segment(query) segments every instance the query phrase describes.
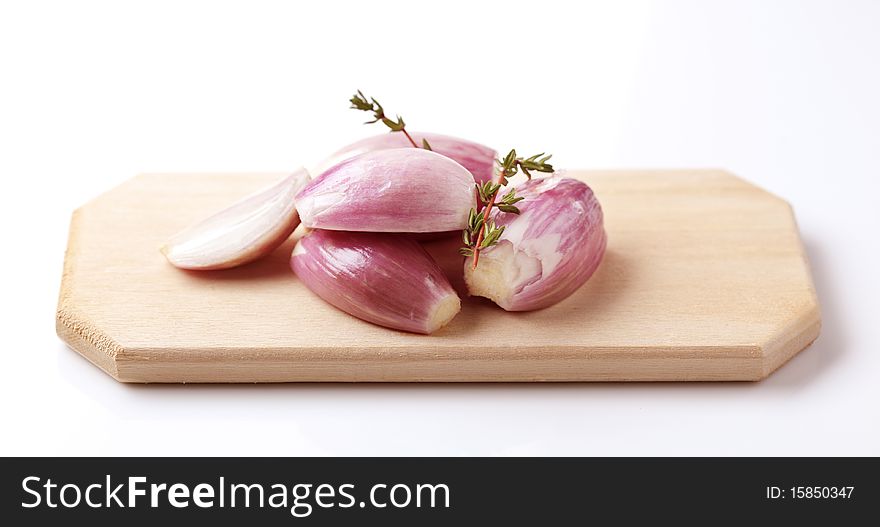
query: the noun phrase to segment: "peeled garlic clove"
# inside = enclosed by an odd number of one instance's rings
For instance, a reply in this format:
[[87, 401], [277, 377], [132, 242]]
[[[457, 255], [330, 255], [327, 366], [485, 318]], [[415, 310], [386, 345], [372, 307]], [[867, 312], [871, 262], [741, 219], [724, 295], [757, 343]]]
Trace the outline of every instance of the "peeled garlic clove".
[[[439, 134], [418, 132], [410, 132], [414, 140], [421, 148], [423, 139], [428, 141], [432, 151], [450, 158], [456, 161], [468, 170], [476, 181], [481, 182], [491, 180], [494, 174], [494, 165], [497, 154], [495, 150], [481, 144], [467, 140]], [[396, 148], [412, 148], [412, 145], [403, 133], [391, 132], [366, 138], [344, 147], [314, 167], [311, 173], [319, 175], [341, 162], [363, 153]]]
[[429, 334], [446, 325], [460, 310], [460, 300], [442, 271], [418, 243], [406, 237], [388, 234], [360, 233], [314, 230], [299, 240], [291, 255], [291, 267], [303, 283], [322, 299], [343, 311], [361, 319], [386, 327], [417, 333]]
[[463, 229], [466, 224], [468, 213], [474, 201], [474, 180], [468, 171], [455, 161], [434, 152], [413, 148], [402, 148], [368, 152], [351, 158], [329, 169], [306, 185], [296, 196], [296, 206], [304, 226], [311, 228], [352, 231], [383, 232], [437, 232]]
[[585, 183], [572, 179], [555, 176], [542, 179], [534, 179], [517, 187], [517, 195], [526, 198], [515, 205], [521, 210], [520, 214], [493, 212], [496, 225], [506, 227], [497, 244], [481, 251], [477, 268], [473, 269], [473, 257], [467, 258], [464, 265], [465, 278], [470, 294], [488, 298], [507, 311], [525, 311], [543, 308], [554, 304], [569, 296], [588, 280], [600, 263], [606, 249], [606, 235], [603, 225], [603, 214], [599, 203], [591, 189]]
[[304, 169], [300, 169], [269, 187], [243, 199], [202, 221], [187, 228], [170, 238], [160, 250], [171, 264], [182, 269], [197, 270], [210, 270], [230, 268], [251, 262], [273, 251], [287, 239], [300, 222], [294, 203], [295, 194], [309, 181], [309, 173]]

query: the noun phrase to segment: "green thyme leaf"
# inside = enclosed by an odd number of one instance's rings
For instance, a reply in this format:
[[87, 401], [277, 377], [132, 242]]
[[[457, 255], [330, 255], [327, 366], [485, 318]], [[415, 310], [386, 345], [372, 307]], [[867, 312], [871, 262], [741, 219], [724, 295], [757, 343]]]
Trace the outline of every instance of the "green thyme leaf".
[[502, 186], [499, 184], [488, 181], [481, 184], [483, 185], [478, 185], [478, 191], [480, 199], [483, 204], [487, 204], [492, 202], [496, 193], [497, 193]]
[[351, 97], [350, 101], [352, 105], [351, 108], [362, 111], [373, 111], [373, 105], [367, 101], [366, 96], [359, 90], [357, 90], [357, 93]]
[[515, 206], [513, 205], [503, 204], [499, 204], [497, 208], [503, 212], [516, 214], [520, 214], [520, 210]]
[[486, 233], [479, 248], [482, 249], [490, 247], [496, 244], [498, 240], [505, 230], [505, 226], [499, 227], [494, 226], [496, 225], [492, 221], [487, 227]]

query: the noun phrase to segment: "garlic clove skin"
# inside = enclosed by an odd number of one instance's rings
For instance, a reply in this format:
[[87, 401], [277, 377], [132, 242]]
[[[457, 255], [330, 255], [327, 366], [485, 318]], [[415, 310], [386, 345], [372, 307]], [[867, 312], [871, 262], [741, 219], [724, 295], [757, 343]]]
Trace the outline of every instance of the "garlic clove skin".
[[302, 282], [314, 293], [335, 307], [358, 318], [381, 326], [415, 333], [430, 334], [449, 323], [460, 310], [460, 299], [439, 267], [418, 243], [404, 236], [385, 234], [313, 230], [304, 235], [297, 243], [291, 256], [291, 267]]
[[[418, 146], [421, 147], [423, 138], [428, 141], [432, 151], [452, 159], [466, 168], [477, 182], [490, 181], [493, 177], [497, 152], [493, 149], [484, 145], [468, 140], [440, 134], [421, 132], [409, 132]], [[365, 138], [342, 148], [312, 168], [311, 172], [319, 176], [328, 169], [346, 160], [361, 154], [374, 151], [398, 148], [412, 148], [412, 145], [403, 133], [395, 132], [391, 132]]]
[[194, 270], [212, 270], [232, 268], [254, 261], [270, 253], [287, 239], [300, 222], [294, 203], [295, 194], [310, 180], [309, 172], [301, 168], [271, 186], [246, 197], [227, 208], [187, 228], [171, 237], [160, 250], [171, 264], [181, 269]]
[[602, 209], [592, 190], [584, 183], [575, 179], [553, 176], [542, 179], [533, 179], [517, 187], [517, 195], [526, 198], [517, 204], [521, 214], [493, 212], [495, 223], [506, 227], [497, 244], [481, 251], [478, 267], [474, 270], [472, 257], [467, 258], [464, 265], [465, 282], [471, 295], [489, 298], [507, 311], [526, 311], [544, 308], [557, 303], [571, 295], [590, 278], [600, 263], [605, 251], [607, 240], [603, 224]]
[[457, 162], [434, 152], [410, 147], [375, 151], [358, 155], [332, 167], [306, 185], [296, 196], [296, 207], [304, 226], [318, 229], [371, 232], [401, 232], [416, 233], [460, 230], [466, 225], [468, 213], [474, 202], [474, 182], [470, 173]]

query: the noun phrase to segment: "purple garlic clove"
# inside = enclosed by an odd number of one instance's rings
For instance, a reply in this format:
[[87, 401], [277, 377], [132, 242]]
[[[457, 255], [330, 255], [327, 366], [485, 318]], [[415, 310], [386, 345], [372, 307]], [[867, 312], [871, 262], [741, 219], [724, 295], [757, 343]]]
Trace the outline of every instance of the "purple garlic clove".
[[171, 237], [160, 250], [171, 264], [179, 268], [191, 270], [209, 270], [224, 269], [246, 264], [270, 253], [287, 239], [300, 222], [294, 203], [294, 197], [308, 181], [310, 176], [305, 169], [300, 169], [269, 187], [243, 199], [204, 220], [189, 227]]
[[418, 243], [406, 237], [397, 235], [314, 230], [303, 236], [294, 248], [291, 258], [291, 267], [303, 283], [322, 299], [343, 311], [368, 322], [395, 329], [417, 333], [429, 334], [446, 325], [460, 310], [460, 299], [439, 267]]
[[603, 214], [599, 203], [592, 191], [586, 184], [574, 179], [555, 176], [528, 181], [517, 187], [517, 196], [526, 198], [515, 205], [522, 211], [519, 215], [494, 211], [492, 217], [498, 226], [506, 226], [497, 244], [481, 251], [477, 268], [473, 270], [473, 257], [467, 258], [464, 265], [465, 279], [471, 295], [487, 297], [507, 311], [524, 311], [544, 308], [559, 302], [573, 293], [588, 280], [600, 263], [606, 249], [606, 235], [603, 225]]
[[469, 172], [457, 162], [434, 152], [413, 148], [400, 148], [363, 153], [332, 167], [306, 185], [296, 197], [296, 206], [304, 226], [319, 229], [376, 232], [406, 232], [415, 233], [460, 230], [466, 225], [468, 213], [474, 201], [474, 182]]
[[[421, 148], [423, 139], [428, 141], [432, 151], [450, 158], [459, 163], [469, 171], [477, 182], [489, 181], [493, 178], [495, 162], [497, 155], [495, 150], [481, 144], [467, 140], [439, 134], [418, 132], [410, 132], [414, 140]], [[403, 133], [393, 132], [369, 137], [351, 144], [339, 150], [313, 168], [312, 173], [319, 176], [328, 169], [340, 163], [357, 155], [374, 151], [398, 148], [414, 148]]]

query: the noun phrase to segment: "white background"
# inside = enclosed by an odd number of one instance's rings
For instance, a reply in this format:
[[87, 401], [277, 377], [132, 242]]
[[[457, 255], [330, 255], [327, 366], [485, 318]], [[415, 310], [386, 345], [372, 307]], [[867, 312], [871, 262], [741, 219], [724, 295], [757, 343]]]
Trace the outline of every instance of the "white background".
[[[442, 455], [880, 455], [880, 354], [878, 334], [878, 186], [880, 159], [880, 2], [450, 2], [395, 2], [0, 2], [0, 177], [2, 181], [2, 358], [0, 455]], [[54, 335], [54, 313], [71, 210], [140, 171], [284, 171], [318, 158], [355, 138], [380, 131], [360, 126], [363, 117], [347, 109], [347, 98], [356, 87], [376, 95], [391, 112], [401, 112], [411, 127], [465, 136], [501, 148], [553, 151], [557, 165], [580, 168], [671, 167], [724, 167], [789, 200], [794, 205], [813, 268], [825, 324], [819, 341], [764, 382], [735, 384], [382, 385], [136, 386], [119, 384], [67, 348]]]

